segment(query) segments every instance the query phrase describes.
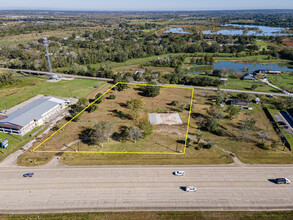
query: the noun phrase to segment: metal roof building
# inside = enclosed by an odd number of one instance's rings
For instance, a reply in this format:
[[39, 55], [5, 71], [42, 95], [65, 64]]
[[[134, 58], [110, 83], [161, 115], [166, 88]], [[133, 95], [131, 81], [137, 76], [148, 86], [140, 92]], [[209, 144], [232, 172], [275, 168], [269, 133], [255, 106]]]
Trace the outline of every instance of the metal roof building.
[[65, 107], [65, 101], [63, 100], [52, 97], [45, 97], [36, 100], [33, 102], [15, 111], [0, 119], [0, 132], [11, 133], [15, 134], [24, 135], [32, 130], [36, 127], [42, 125], [46, 121], [56, 114]]

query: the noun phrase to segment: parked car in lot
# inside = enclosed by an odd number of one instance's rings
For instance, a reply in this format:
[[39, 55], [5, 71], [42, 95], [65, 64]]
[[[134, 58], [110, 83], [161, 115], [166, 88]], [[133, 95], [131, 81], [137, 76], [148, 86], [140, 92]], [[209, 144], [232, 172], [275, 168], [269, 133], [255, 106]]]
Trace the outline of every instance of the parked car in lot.
[[181, 176], [185, 175], [185, 171], [176, 171], [172, 173], [177, 176]]
[[193, 192], [197, 191], [197, 188], [193, 186], [186, 186], [185, 189], [186, 192]]
[[280, 184], [289, 184], [292, 182], [287, 178], [276, 178], [275, 181], [275, 183]]
[[27, 173], [23, 174], [23, 177], [31, 177], [35, 174], [33, 173]]

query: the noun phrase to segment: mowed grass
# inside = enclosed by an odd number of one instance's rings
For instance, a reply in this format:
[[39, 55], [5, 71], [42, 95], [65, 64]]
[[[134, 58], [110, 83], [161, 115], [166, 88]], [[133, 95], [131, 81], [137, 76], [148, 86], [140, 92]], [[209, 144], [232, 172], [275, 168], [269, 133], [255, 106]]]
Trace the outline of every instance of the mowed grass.
[[16, 83], [10, 86], [5, 86], [0, 88], [0, 110], [7, 109], [28, 99], [39, 94], [55, 96], [64, 97], [85, 97], [95, 89], [94, 87], [98, 87], [102, 86], [105, 82], [93, 80], [77, 79], [70, 81], [61, 80], [61, 81], [54, 83], [50, 82], [46, 82], [47, 78], [35, 76], [28, 76], [17, 79]]
[[75, 213], [53, 214], [29, 214], [4, 215], [0, 215], [0, 219], [7, 220], [28, 220], [35, 219], [68, 220], [102, 219], [121, 220], [119, 219], [137, 220], [156, 219], [163, 220], [178, 219], [187, 220], [218, 220], [222, 219], [229, 220], [256, 220], [254, 219], [263, 220], [288, 220], [293, 218], [293, 211], [270, 211], [272, 212], [264, 211], [201, 211], [203, 212], [195, 211], [184, 212], [180, 211], [176, 212], [168, 211], [163, 212], [155, 211], [150, 212], [109, 212], [87, 213]]
[[[228, 81], [220, 88], [228, 89], [239, 90], [254, 91], [261, 92], [276, 93], [280, 93], [280, 91], [264, 83], [256, 81], [251, 81], [236, 79], [232, 79], [228, 78]], [[251, 87], [253, 84], [259, 86], [254, 90], [252, 90]]]
[[[162, 88], [160, 95], [154, 98], [147, 98], [139, 95], [140, 91], [130, 88], [128, 90], [120, 92], [112, 91], [105, 96], [107, 97], [111, 94], [116, 94], [116, 100], [110, 100], [107, 99], [98, 105], [98, 110], [93, 113], [84, 113], [79, 122], [71, 122], [46, 142], [38, 148], [39, 151], [48, 150], [59, 150], [64, 146], [76, 140], [82, 129], [91, 128], [97, 121], [112, 121], [115, 125], [117, 133], [120, 126], [127, 126], [129, 127], [134, 125], [133, 121], [124, 117], [126, 115], [130, 112], [124, 105], [129, 98], [139, 98], [143, 100], [145, 106], [141, 114], [141, 120], [148, 120], [147, 113], [174, 111], [174, 107], [169, 105], [173, 100], [177, 100], [186, 105], [190, 104], [191, 96], [191, 90], [184, 89]], [[215, 148], [208, 150], [196, 151], [193, 147], [186, 149], [186, 155], [163, 155], [153, 154], [149, 155], [133, 154], [101, 154], [88, 153], [84, 154], [78, 153], [60, 153], [62, 162], [68, 165], [91, 165], [114, 164], [211, 164], [223, 164], [232, 162], [231, 158], [225, 153]], [[144, 139], [138, 140], [136, 144], [129, 140], [122, 142], [112, 140], [104, 143], [104, 149], [100, 144], [91, 146], [81, 143], [75, 144], [65, 150], [70, 151], [75, 151], [114, 152], [169, 152], [173, 153], [180, 150], [183, 150], [189, 112], [184, 110], [179, 114], [184, 124], [180, 125], [164, 126], [165, 125], [154, 126], [154, 134]], [[35, 153], [27, 152], [17, 160], [22, 165], [35, 165], [27, 162], [33, 160], [39, 160], [41, 164], [46, 162], [37, 158], [52, 158], [55, 154], [45, 153]], [[122, 112], [124, 116], [120, 117], [115, 111]], [[41, 143], [43, 139], [37, 142], [35, 146]], [[89, 98], [94, 98], [94, 95]]]
[[38, 127], [34, 129], [29, 133], [22, 137], [18, 135], [13, 135], [7, 134], [0, 132], [0, 140], [3, 140], [7, 138], [9, 142], [8, 143], [8, 147], [9, 148], [5, 149], [0, 148], [0, 161], [1, 161], [12, 153], [18, 150], [32, 139], [30, 136], [32, 134], [40, 128], [41, 127]]
[[[227, 135], [219, 136], [203, 130], [203, 138], [208, 138], [218, 146], [229, 151], [234, 153], [243, 163], [270, 164], [293, 164], [293, 153], [283, 146], [281, 141], [266, 116], [260, 105], [251, 103], [250, 106], [254, 107], [252, 112], [246, 109], [242, 109], [238, 117], [232, 120], [224, 118], [220, 120], [220, 125]], [[207, 110], [213, 103], [208, 99], [216, 95], [216, 92], [197, 91], [195, 95], [195, 103], [196, 103], [194, 112], [203, 115], [204, 117], [208, 117]], [[255, 129], [247, 133], [248, 137], [246, 140], [241, 140], [241, 131], [240, 127], [243, 119], [256, 120]], [[261, 135], [260, 130], [264, 130], [269, 139], [265, 142], [268, 149], [262, 149], [256, 145], [261, 142]], [[192, 117], [190, 123], [190, 135], [196, 135], [198, 131], [198, 126], [195, 117]], [[274, 140], [277, 144], [277, 148], [273, 149], [271, 145]]]
[[293, 88], [293, 72], [283, 72], [282, 74], [278, 75], [267, 75], [267, 77], [271, 83], [277, 86], [282, 88], [283, 87], [287, 90], [289, 90]]

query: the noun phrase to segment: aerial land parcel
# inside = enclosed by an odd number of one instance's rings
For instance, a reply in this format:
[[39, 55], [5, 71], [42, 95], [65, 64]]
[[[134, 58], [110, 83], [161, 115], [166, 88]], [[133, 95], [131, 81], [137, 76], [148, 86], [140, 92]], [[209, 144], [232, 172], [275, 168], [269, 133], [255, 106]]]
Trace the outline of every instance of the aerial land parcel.
[[[34, 150], [36, 152], [55, 152], [56, 148], [64, 146], [79, 139], [83, 129], [93, 127], [97, 122], [101, 121], [112, 122], [115, 127], [115, 132], [112, 136], [112, 140], [101, 146], [88, 144], [83, 142], [71, 145], [68, 149], [59, 151], [61, 152], [98, 153], [133, 153], [166, 154], [177, 154], [178, 152], [184, 154], [185, 150], [185, 140], [187, 136], [193, 93], [193, 89], [189, 88], [173, 87], [138, 84], [127, 83], [128, 90], [118, 92], [113, 86], [98, 99], [91, 103], [88, 108], [100, 99], [106, 99], [98, 105], [98, 111], [83, 114], [80, 120], [74, 123], [73, 118], [47, 139], [37, 146]], [[119, 132], [130, 125], [138, 125], [137, 121], [142, 122], [149, 123], [149, 114], [153, 114], [161, 116], [163, 120], [159, 125], [154, 125], [155, 132], [151, 134], [149, 138], [145, 137], [134, 143], [130, 141], [120, 140], [122, 138], [113, 136], [119, 136]], [[128, 105], [129, 100], [142, 100], [142, 106], [137, 119], [138, 120], [134, 120]], [[160, 96], [152, 97], [144, 97], [142, 91], [145, 86], [150, 87], [157, 87], [161, 88]], [[183, 121], [178, 123], [172, 112], [176, 112]], [[180, 100], [180, 106], [171, 106], [173, 100]], [[172, 125], [166, 125], [170, 122], [176, 122]], [[110, 99], [111, 96], [118, 97], [114, 99]]]

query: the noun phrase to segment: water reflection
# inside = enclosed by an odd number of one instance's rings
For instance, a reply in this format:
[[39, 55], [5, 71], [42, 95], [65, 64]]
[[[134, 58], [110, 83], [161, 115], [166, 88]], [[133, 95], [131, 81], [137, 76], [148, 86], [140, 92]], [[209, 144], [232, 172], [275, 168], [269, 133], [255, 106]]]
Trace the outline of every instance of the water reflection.
[[291, 67], [287, 64], [277, 64], [279, 63], [271, 64], [246, 64], [228, 61], [220, 61], [212, 65], [194, 65], [194, 67], [191, 67], [190, 70], [191, 73], [198, 73], [207, 71], [211, 71], [215, 69], [219, 69], [220, 70], [225, 69], [227, 73], [242, 72], [243, 72], [247, 71], [252, 72], [256, 70], [275, 71], [293, 71], [293, 67]]

